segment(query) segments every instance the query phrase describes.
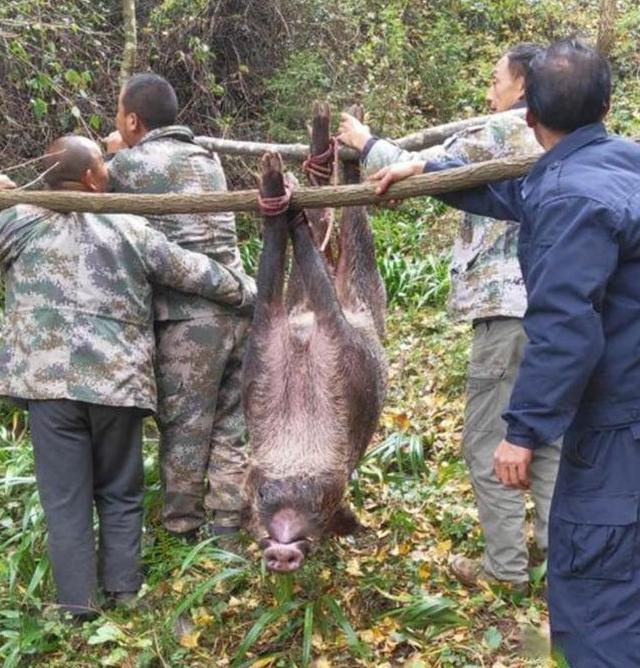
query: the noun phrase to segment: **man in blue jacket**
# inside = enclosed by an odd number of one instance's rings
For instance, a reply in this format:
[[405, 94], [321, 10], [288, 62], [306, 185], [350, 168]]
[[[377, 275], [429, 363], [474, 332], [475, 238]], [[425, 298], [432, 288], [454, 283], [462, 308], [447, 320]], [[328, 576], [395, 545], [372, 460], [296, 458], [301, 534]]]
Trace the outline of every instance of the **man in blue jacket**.
[[[532, 450], [565, 434], [562, 457], [551, 513], [549, 529], [549, 601], [553, 646], [564, 653], [571, 666], [631, 668], [640, 665], [640, 533], [637, 528], [640, 502], [640, 146], [608, 135], [602, 121], [609, 108], [611, 86], [609, 65], [597, 52], [572, 40], [554, 44], [534, 59], [527, 82], [528, 122], [546, 151], [526, 178], [506, 181], [443, 196], [444, 202], [477, 214], [520, 221], [519, 256], [529, 299], [524, 324], [529, 341], [505, 418], [509, 429], [495, 454], [496, 475], [506, 486], [527, 487]], [[380, 193], [392, 182], [419, 172], [446, 169], [459, 162], [396, 164], [375, 174]]]

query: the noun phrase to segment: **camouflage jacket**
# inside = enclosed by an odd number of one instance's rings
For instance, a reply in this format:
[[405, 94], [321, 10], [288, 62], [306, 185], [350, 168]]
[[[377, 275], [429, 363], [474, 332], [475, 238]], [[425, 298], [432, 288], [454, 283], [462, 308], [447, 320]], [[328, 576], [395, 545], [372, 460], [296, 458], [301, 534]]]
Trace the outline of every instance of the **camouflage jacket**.
[[[169, 126], [151, 131], [134, 147], [120, 151], [109, 161], [110, 191], [131, 193], [196, 193], [227, 190], [226, 179], [218, 156], [197, 145], [191, 130], [182, 126]], [[172, 214], [148, 216], [149, 223], [169, 239], [187, 249], [200, 252], [236, 271], [243, 271], [238, 248], [234, 214], [230, 213], [211, 214]], [[217, 309], [217, 305], [192, 295], [186, 295], [164, 288], [159, 288], [154, 295], [155, 314], [156, 320], [182, 320], [209, 314]]]
[[[497, 317], [523, 317], [526, 307], [526, 294], [517, 256], [518, 224], [465, 213], [461, 220], [459, 233], [454, 243], [450, 272], [451, 276], [451, 289], [449, 297], [449, 312], [452, 317], [460, 321]], [[414, 159], [435, 160], [456, 158], [469, 162], [483, 161], [508, 155], [538, 153], [541, 149], [520, 114], [499, 114], [483, 124], [469, 128], [451, 137], [443, 144], [418, 152], [408, 152], [386, 140], [378, 140], [371, 147], [364, 160], [365, 171], [370, 174], [391, 163]]]
[[253, 282], [202, 255], [185, 251], [149, 226], [143, 218], [127, 215], [59, 214], [34, 206], [20, 205], [0, 212], [0, 264], [5, 280], [5, 310], [0, 343], [0, 395], [17, 399], [68, 399], [114, 406], [134, 406], [147, 410], [155, 410], [154, 345], [151, 281], [185, 290], [231, 305], [252, 301], [255, 295]]

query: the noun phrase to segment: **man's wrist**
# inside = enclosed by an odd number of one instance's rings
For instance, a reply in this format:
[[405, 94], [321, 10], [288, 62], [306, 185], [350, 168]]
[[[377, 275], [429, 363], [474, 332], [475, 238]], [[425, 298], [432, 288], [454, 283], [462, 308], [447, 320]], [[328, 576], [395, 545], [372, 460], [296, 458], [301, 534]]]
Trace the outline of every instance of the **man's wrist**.
[[532, 450], [536, 449], [539, 445], [539, 441], [533, 432], [520, 428], [514, 427], [508, 429], [505, 438], [506, 441], [513, 445]]
[[360, 159], [365, 160], [373, 147], [379, 140], [379, 138], [375, 136], [369, 136], [365, 143], [362, 146], [360, 150], [361, 155]]

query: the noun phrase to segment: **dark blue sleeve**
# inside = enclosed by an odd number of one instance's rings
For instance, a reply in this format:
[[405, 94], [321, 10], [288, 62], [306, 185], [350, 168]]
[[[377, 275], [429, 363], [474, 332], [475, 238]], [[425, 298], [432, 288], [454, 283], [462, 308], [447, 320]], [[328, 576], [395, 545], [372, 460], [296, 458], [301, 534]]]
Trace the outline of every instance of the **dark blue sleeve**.
[[616, 214], [599, 202], [581, 197], [565, 197], [553, 200], [542, 206], [537, 214], [529, 247], [527, 280], [528, 306], [524, 321], [528, 342], [508, 410], [502, 415], [508, 424], [506, 439], [514, 444], [530, 448], [553, 442], [564, 433], [572, 421], [588, 381], [604, 351], [605, 342], [601, 318], [601, 309], [608, 281], [616, 269], [618, 260], [618, 220]]
[[[522, 179], [510, 179], [474, 188], [437, 195], [436, 198], [453, 207], [470, 213], [503, 220], [520, 221], [522, 216], [521, 196], [520, 191]], [[426, 161], [424, 172], [444, 171], [469, 164], [459, 159], [451, 159], [440, 161]]]

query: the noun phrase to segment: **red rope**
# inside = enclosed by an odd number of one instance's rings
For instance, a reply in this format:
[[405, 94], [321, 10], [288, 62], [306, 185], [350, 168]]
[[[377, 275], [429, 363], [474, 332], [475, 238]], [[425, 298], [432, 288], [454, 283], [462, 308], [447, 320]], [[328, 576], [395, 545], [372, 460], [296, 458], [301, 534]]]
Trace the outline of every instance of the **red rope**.
[[266, 217], [273, 217], [281, 215], [285, 213], [289, 207], [293, 191], [293, 183], [286, 179], [284, 181], [284, 187], [285, 191], [283, 195], [274, 197], [264, 197], [258, 192], [258, 204], [262, 215]]
[[323, 153], [315, 155], [309, 155], [303, 163], [302, 168], [305, 173], [307, 173], [313, 182], [314, 178], [319, 179], [330, 179], [333, 172], [337, 153], [337, 142], [332, 136], [329, 141], [329, 146]]

